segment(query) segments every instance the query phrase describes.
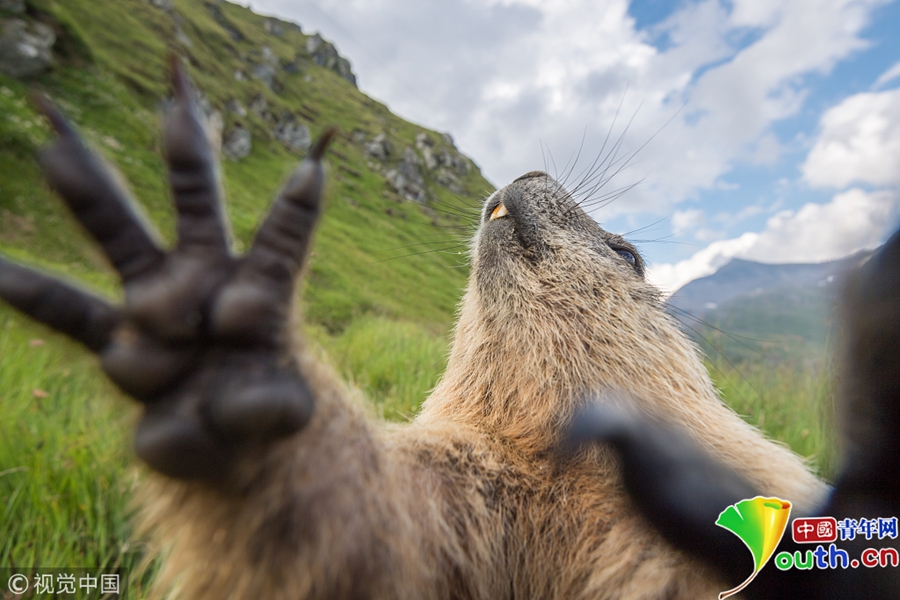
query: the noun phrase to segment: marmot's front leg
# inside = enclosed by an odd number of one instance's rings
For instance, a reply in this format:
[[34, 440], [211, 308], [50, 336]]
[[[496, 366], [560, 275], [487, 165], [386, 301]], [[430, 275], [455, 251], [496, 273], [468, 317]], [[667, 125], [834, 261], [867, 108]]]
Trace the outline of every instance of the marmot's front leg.
[[319, 212], [323, 176], [320, 161], [332, 132], [325, 133], [279, 195], [246, 256], [231, 256], [213, 155], [208, 144], [191, 87], [178, 61], [173, 59], [173, 81], [177, 101], [165, 124], [166, 154], [173, 197], [178, 215], [178, 243], [170, 252], [161, 249], [130, 207], [128, 198], [98, 157], [89, 152], [69, 123], [45, 100], [37, 101], [60, 137], [41, 157], [50, 182], [120, 273], [125, 292], [125, 305], [119, 309], [90, 294], [0, 258], [0, 296], [24, 312], [79, 341], [101, 356], [103, 369], [115, 383], [146, 407], [135, 436], [135, 452], [154, 469], [179, 479], [221, 482], [229, 473], [240, 450], [295, 433], [307, 423], [314, 407], [310, 392], [289, 350], [288, 315], [294, 289]]

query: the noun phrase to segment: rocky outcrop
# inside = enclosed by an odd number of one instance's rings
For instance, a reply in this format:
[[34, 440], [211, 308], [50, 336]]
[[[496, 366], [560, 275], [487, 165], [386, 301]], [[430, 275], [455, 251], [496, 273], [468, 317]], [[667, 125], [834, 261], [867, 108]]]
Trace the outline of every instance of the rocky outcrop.
[[276, 37], [280, 37], [284, 34], [284, 29], [280, 21], [272, 18], [267, 18], [264, 23], [264, 28], [267, 34], [272, 35]]
[[[433, 140], [427, 133], [422, 132], [416, 135], [416, 146], [422, 155], [428, 170], [433, 171], [441, 167], [445, 167], [451, 170], [460, 176], [464, 176], [469, 171], [470, 167], [469, 162], [457, 152], [452, 152], [445, 148], [441, 149], [437, 149]], [[454, 148], [452, 138], [447, 134], [443, 134], [442, 137], [446, 143], [449, 138], [449, 144]]]
[[24, 78], [36, 76], [48, 70], [53, 64], [52, 48], [56, 40], [56, 35], [51, 27], [43, 23], [23, 20], [18, 18], [0, 20], [0, 73], [17, 78]]
[[305, 153], [311, 145], [311, 137], [309, 128], [305, 125], [297, 121], [295, 117], [289, 114], [282, 121], [277, 124], [273, 130], [273, 135], [277, 139], [289, 149], [298, 153]]
[[235, 99], [231, 99], [226, 105], [226, 110], [231, 113], [233, 113], [241, 117], [246, 117], [248, 113], [246, 108], [241, 104], [241, 102]]
[[0, 0], [0, 11], [5, 11], [10, 13], [19, 14], [23, 14], [26, 9], [25, 0]]
[[273, 51], [267, 46], [263, 46], [261, 50], [261, 59], [259, 62], [251, 63], [250, 69], [253, 76], [264, 83], [270, 89], [277, 92], [281, 87], [276, 78], [280, 67], [280, 61]]
[[374, 137], [372, 141], [365, 145], [366, 152], [372, 157], [382, 162], [386, 161], [391, 154], [391, 146], [385, 133], [381, 132]]
[[249, 155], [252, 149], [251, 133], [241, 125], [236, 125], [225, 133], [222, 146], [222, 151], [225, 156], [236, 161], [241, 159]]
[[249, 106], [251, 112], [252, 112], [261, 118], [266, 119], [269, 117], [268, 102], [264, 95], [258, 94], [251, 99]]
[[316, 64], [332, 71], [356, 86], [356, 78], [352, 71], [349, 61], [339, 55], [334, 45], [326, 41], [317, 33], [310, 36], [307, 40], [307, 50]]
[[403, 156], [396, 169], [390, 169], [385, 174], [385, 178], [398, 194], [409, 200], [424, 204], [428, 199], [424, 180], [419, 169], [419, 160], [417, 154], [410, 146], [404, 150]]

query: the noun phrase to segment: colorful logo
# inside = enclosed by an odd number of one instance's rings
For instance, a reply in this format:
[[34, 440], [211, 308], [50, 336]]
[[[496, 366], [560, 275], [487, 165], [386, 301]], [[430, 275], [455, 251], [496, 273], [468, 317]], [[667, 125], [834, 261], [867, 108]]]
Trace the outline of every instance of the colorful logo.
[[812, 518], [798, 518], [793, 521], [792, 526], [792, 539], [797, 543], [810, 543], [833, 542], [837, 540], [837, 520], [833, 517], [814, 517]]
[[791, 502], [772, 497], [768, 498], [758, 496], [729, 506], [719, 515], [716, 524], [730, 531], [742, 540], [752, 553], [755, 566], [753, 573], [745, 581], [735, 588], [720, 593], [718, 599], [722, 600], [736, 594], [745, 588], [756, 576], [773, 554], [781, 540], [787, 526], [791, 509]]

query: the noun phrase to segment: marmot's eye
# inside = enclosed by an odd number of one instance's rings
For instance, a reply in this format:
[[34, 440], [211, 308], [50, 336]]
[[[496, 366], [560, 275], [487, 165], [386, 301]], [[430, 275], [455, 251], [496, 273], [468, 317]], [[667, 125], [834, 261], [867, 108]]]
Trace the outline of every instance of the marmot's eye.
[[636, 258], [634, 254], [630, 251], [625, 249], [615, 249], [616, 252], [623, 258], [632, 266], [636, 266]]

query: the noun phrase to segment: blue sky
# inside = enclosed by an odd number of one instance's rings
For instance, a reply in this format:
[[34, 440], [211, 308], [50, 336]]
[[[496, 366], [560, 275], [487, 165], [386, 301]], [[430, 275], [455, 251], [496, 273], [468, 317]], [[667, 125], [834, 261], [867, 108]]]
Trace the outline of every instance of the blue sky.
[[[669, 292], [696, 277], [709, 274], [733, 257], [770, 262], [819, 262], [876, 246], [900, 223], [900, 0], [682, 0], [418, 0], [250, 0], [252, 9], [298, 22], [307, 34], [318, 30], [352, 62], [361, 89], [409, 120], [453, 135], [459, 147], [480, 165], [488, 179], [499, 187], [526, 171], [542, 167], [562, 178], [567, 161], [580, 150], [579, 160], [567, 179], [576, 188], [594, 159], [614, 148], [615, 178], [590, 197], [581, 185], [580, 197], [605, 228], [635, 238], [650, 264], [649, 278]], [[605, 192], [638, 184], [612, 203], [597, 202]]]

